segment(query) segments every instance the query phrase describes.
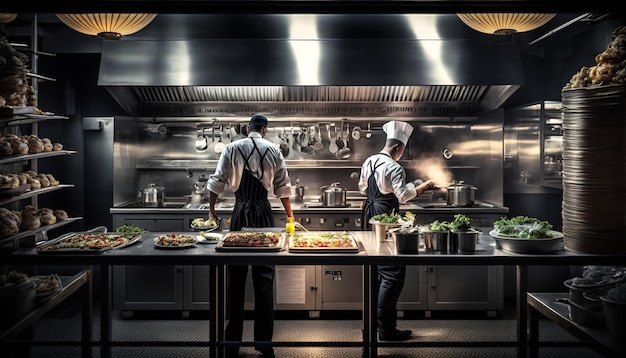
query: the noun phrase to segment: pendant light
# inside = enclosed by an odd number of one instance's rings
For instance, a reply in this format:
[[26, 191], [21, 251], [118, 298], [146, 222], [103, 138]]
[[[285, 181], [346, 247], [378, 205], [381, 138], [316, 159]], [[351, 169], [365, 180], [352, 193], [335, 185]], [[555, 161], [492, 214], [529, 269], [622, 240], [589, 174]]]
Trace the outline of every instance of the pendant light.
[[81, 33], [98, 37], [110, 40], [110, 39], [117, 40], [124, 36], [138, 32], [150, 23], [158, 14], [132, 13], [85, 13], [81, 14], [78, 13], [74, 14], [55, 14], [64, 24]]
[[16, 19], [17, 17], [17, 13], [0, 13], [0, 23], [7, 23], [12, 21]]
[[509, 35], [514, 33], [530, 31], [539, 28], [555, 17], [556, 14], [536, 13], [460, 13], [456, 15], [467, 25], [473, 29], [487, 34], [504, 35]]

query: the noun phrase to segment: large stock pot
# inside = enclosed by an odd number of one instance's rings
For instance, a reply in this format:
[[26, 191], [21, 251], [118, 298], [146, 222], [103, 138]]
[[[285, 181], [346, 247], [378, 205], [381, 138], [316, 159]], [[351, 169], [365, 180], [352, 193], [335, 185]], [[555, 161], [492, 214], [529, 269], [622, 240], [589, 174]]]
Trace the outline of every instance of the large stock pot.
[[339, 185], [339, 181], [330, 185], [321, 187], [321, 192], [322, 202], [323, 206], [328, 207], [346, 207], [347, 192], [347, 188]]
[[142, 205], [148, 207], [160, 207], [164, 206], [164, 193], [165, 187], [161, 186], [157, 186], [155, 183], [151, 183], [139, 191], [141, 202]]
[[457, 183], [453, 183], [447, 187], [447, 205], [459, 207], [471, 206], [474, 205], [475, 195], [475, 191], [478, 190], [475, 186], [464, 184], [463, 180]]

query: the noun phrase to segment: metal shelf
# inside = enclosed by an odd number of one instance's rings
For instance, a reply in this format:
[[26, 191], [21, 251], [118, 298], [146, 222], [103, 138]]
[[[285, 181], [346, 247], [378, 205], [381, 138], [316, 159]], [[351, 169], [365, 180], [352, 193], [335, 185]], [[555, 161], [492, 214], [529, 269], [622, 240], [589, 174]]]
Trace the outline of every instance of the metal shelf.
[[38, 195], [44, 194], [65, 188], [70, 188], [75, 186], [72, 184], [60, 184], [55, 186], [51, 186], [44, 188], [26, 191], [24, 194], [17, 195], [10, 197], [0, 198], [0, 206], [13, 202], [29, 198]]
[[22, 161], [58, 156], [76, 154], [78, 151], [66, 150], [58, 150], [60, 151], [41, 152], [41, 153], [19, 155], [15, 156], [5, 157], [0, 159], [0, 165]]
[[18, 247], [17, 240], [27, 237], [33, 236], [39, 233], [42, 233], [50, 230], [55, 229], [84, 218], [81, 217], [76, 217], [72, 218], [69, 218], [65, 220], [58, 222], [54, 224], [42, 226], [40, 228], [32, 230], [23, 231], [13, 235], [6, 237], [0, 239], [0, 243], [3, 244], [10, 241], [14, 241], [13, 242], [14, 249]]

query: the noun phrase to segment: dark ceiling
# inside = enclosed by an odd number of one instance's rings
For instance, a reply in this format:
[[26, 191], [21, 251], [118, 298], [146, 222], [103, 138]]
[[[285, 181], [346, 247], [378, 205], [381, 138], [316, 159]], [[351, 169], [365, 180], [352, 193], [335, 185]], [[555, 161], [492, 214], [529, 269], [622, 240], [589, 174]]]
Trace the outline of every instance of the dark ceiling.
[[350, 0], [338, 1], [320, 0], [314, 1], [286, 0], [234, 0], [216, 1], [194, 0], [113, 0], [102, 1], [57, 0], [34, 3], [25, 1], [3, 1], [3, 12], [31, 12], [48, 13], [71, 12], [147, 12], [170, 13], [444, 13], [467, 12], [573, 12], [615, 12], [617, 6], [612, 1], [571, 1], [555, 0], [549, 1], [521, 0], [417, 0], [409, 1], [387, 0]]

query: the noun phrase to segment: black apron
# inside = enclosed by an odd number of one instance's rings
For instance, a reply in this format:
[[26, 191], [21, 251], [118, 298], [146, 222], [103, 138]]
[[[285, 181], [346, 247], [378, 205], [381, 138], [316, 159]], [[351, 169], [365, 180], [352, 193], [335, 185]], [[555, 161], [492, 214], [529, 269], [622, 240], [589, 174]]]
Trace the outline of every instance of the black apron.
[[[371, 174], [368, 178], [368, 186], [366, 190], [367, 198], [362, 212], [361, 223], [361, 227], [363, 231], [371, 229], [371, 226], [368, 221], [375, 215], [386, 213], [390, 214], [394, 209], [397, 214], [399, 211], [399, 202], [394, 193], [382, 194], [378, 188], [375, 177], [375, 170], [385, 163], [384, 162], [380, 163], [372, 161], [370, 163]], [[381, 156], [385, 154], [377, 154]]]
[[[240, 231], [242, 227], [274, 227], [274, 222], [270, 204], [268, 198], [268, 192], [263, 185], [261, 181], [263, 174], [263, 161], [269, 150], [269, 147], [263, 155], [258, 148], [254, 139], [250, 138], [254, 147], [250, 154], [246, 157], [239, 147], [239, 152], [245, 159], [245, 165], [240, 185], [238, 190], [234, 192], [236, 200], [231, 218], [230, 231]], [[255, 152], [260, 156], [259, 162], [261, 167], [261, 178], [257, 179], [250, 171], [249, 163], [248, 162]]]

